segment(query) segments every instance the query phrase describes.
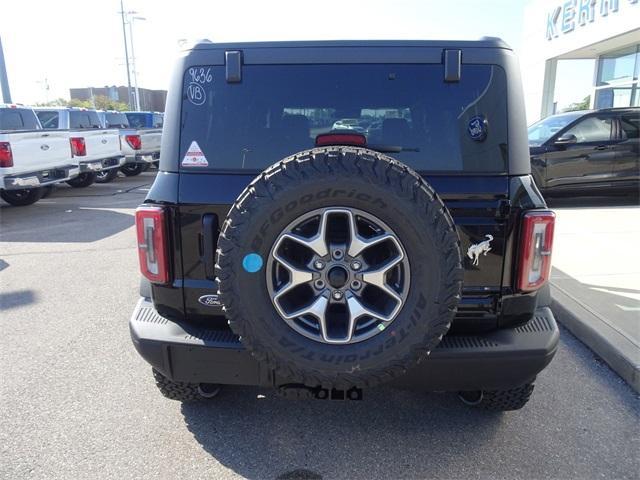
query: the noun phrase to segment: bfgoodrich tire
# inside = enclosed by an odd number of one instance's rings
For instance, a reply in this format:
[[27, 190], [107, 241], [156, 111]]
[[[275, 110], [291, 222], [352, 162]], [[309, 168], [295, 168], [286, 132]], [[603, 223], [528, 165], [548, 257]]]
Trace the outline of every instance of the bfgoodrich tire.
[[44, 192], [43, 188], [35, 188], [31, 189], [9, 190], [0, 190], [0, 197], [8, 203], [14, 206], [27, 206], [36, 202], [42, 198]]
[[86, 172], [88, 173], [82, 173], [78, 176], [72, 179], [65, 182], [72, 187], [77, 188], [85, 188], [93, 184], [96, 180], [96, 173]]
[[[459, 240], [449, 212], [430, 186], [413, 170], [385, 155], [361, 148], [331, 147], [302, 152], [273, 165], [255, 179], [237, 199], [223, 224], [217, 250], [216, 267], [220, 295], [231, 327], [254, 356], [290, 382], [339, 388], [373, 386], [400, 375], [427, 356], [448, 330], [461, 295], [462, 267]], [[300, 234], [285, 234], [286, 240], [306, 235], [303, 231], [315, 222], [314, 212], [321, 212], [318, 225], [331, 215], [338, 215], [326, 229], [314, 234], [328, 246], [328, 254], [308, 261], [297, 273], [305, 277], [307, 268], [315, 278], [295, 291], [296, 301], [312, 290], [319, 296], [313, 302], [331, 302], [337, 289], [341, 297], [316, 316], [302, 315], [291, 319], [284, 315], [274, 290], [283, 270], [274, 260], [281, 256], [279, 239], [298, 219], [311, 219], [301, 227]], [[379, 277], [384, 290], [376, 290], [369, 267], [377, 261], [370, 253], [355, 254], [359, 249], [351, 248], [352, 241], [376, 245], [383, 242], [381, 235], [389, 235], [389, 249], [397, 249], [399, 259], [390, 278], [386, 269]], [[398, 286], [399, 310], [385, 321], [361, 312], [360, 307], [378, 296], [384, 296]], [[325, 338], [325, 314], [330, 311], [332, 323], [339, 320], [341, 311], [349, 319], [347, 341], [333, 344]], [[340, 216], [343, 212], [347, 220], [356, 219], [347, 233], [340, 233]], [[336, 260], [333, 240], [341, 236], [345, 239]], [[293, 269], [285, 287], [294, 284]], [[330, 275], [335, 269], [345, 269], [341, 275]], [[358, 331], [365, 332], [360, 341], [354, 333]], [[331, 271], [325, 275], [321, 270], [330, 267]], [[361, 285], [352, 288], [354, 279]]]

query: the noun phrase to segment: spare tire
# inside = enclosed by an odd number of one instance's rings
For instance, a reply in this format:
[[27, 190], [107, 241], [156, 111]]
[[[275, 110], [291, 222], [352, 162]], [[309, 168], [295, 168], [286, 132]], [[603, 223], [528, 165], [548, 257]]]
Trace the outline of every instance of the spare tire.
[[280, 378], [307, 385], [340, 388], [373, 386], [400, 375], [427, 356], [448, 330], [461, 295], [462, 261], [459, 239], [450, 213], [431, 187], [411, 168], [387, 156], [364, 148], [332, 147], [304, 151], [273, 165], [253, 180], [233, 204], [221, 229], [216, 259], [216, 273], [220, 296], [231, 328], [259, 361], [276, 371]]

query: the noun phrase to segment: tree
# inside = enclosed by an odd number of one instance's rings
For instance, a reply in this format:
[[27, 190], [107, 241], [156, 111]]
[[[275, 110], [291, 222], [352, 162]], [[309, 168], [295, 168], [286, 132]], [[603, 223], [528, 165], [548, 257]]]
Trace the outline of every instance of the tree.
[[105, 96], [101, 95], [98, 95], [94, 97], [95, 108], [102, 110], [109, 110], [124, 111], [129, 110], [129, 106], [126, 103], [113, 100]]
[[92, 102], [88, 100], [84, 100], [72, 99], [68, 101], [66, 106], [71, 107], [82, 108], [86, 108], [90, 109], [93, 108]]
[[590, 95], [586, 96], [581, 102], [571, 103], [569, 106], [562, 110], [562, 112], [567, 112], [585, 110], [589, 109], [590, 105]]
[[48, 102], [39, 102], [35, 104], [35, 106], [42, 107], [52, 107], [61, 106], [65, 107], [67, 106], [69, 101], [63, 98], [59, 98]]
[[41, 103], [36, 103], [36, 106], [45, 107], [71, 107], [92, 109], [105, 110], [127, 111], [129, 108], [128, 104], [116, 101], [102, 95], [98, 95], [93, 97], [93, 103], [90, 99], [86, 100], [72, 99], [68, 100], [61, 98], [52, 101]]

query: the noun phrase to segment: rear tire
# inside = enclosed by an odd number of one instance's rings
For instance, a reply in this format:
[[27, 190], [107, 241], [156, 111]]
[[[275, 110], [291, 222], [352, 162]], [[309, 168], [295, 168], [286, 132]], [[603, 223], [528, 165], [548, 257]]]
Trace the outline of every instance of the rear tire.
[[153, 374], [157, 387], [165, 398], [182, 402], [196, 402], [216, 397], [220, 390], [220, 386], [213, 384], [201, 384], [182, 382], [171, 381], [155, 369], [152, 369]]
[[504, 390], [474, 391], [476, 392], [460, 392], [459, 397], [465, 404], [486, 410], [493, 411], [509, 411], [518, 410], [522, 408], [526, 405], [530, 398], [534, 389], [534, 385], [530, 383], [512, 389]]
[[96, 174], [96, 182], [101, 184], [108, 183], [112, 181], [117, 178], [118, 172], [118, 168], [113, 168], [109, 170], [104, 170]]
[[96, 180], [96, 173], [85, 172], [87, 173], [81, 173], [79, 176], [65, 182], [73, 188], [85, 188], [93, 184]]
[[6, 202], [14, 206], [27, 206], [33, 204], [43, 197], [44, 192], [43, 188], [34, 188], [32, 189], [8, 190], [0, 190], [0, 197]]
[[137, 164], [127, 164], [121, 167], [120, 166], [120, 170], [125, 176], [130, 177], [139, 175], [143, 170], [144, 166], [143, 164], [139, 164], [135, 163]]

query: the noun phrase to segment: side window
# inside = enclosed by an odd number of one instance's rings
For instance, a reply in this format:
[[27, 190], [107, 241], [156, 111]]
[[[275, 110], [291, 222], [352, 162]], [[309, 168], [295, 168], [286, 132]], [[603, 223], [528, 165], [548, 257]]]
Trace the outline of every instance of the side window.
[[563, 135], [573, 135], [577, 138], [577, 143], [600, 142], [607, 142], [611, 140], [612, 122], [612, 118], [606, 117], [591, 116], [578, 123], [566, 132]]
[[626, 114], [621, 117], [621, 126], [623, 133], [623, 139], [640, 139], [640, 115]]

